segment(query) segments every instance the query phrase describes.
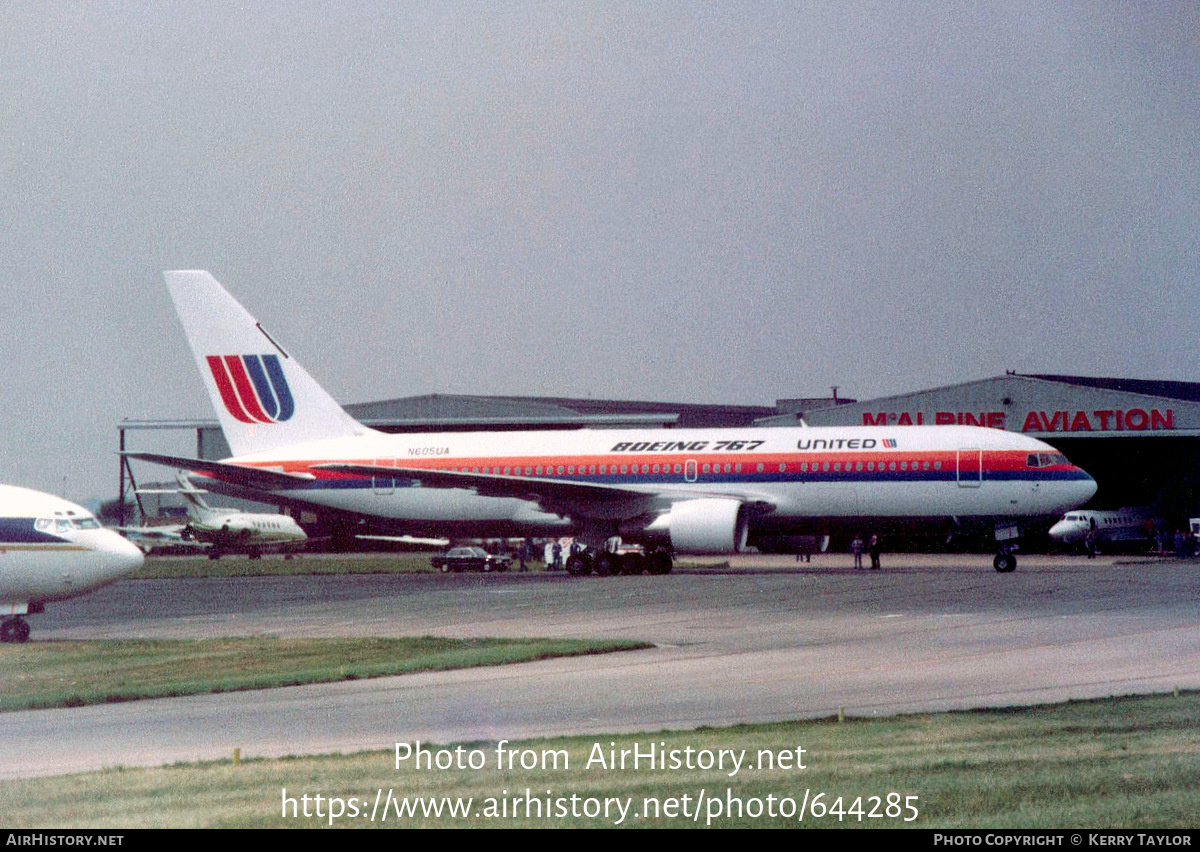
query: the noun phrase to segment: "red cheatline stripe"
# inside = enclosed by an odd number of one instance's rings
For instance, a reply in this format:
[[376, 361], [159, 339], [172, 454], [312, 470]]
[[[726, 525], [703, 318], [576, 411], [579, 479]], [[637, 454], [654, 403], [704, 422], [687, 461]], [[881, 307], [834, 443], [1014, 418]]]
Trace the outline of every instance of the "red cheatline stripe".
[[[751, 478], [780, 473], [779, 464], [785, 464], [787, 474], [804, 473], [820, 474], [836, 472], [817, 468], [827, 463], [841, 462], [842, 468], [837, 472], [872, 473], [895, 478], [895, 474], [930, 473], [934, 462], [942, 462], [941, 473], [953, 474], [956, 469], [954, 452], [938, 451], [857, 454], [833, 452], [827, 453], [780, 453], [745, 455], [721, 454], [652, 455], [626, 454], [543, 457], [490, 456], [486, 457], [456, 457], [437, 460], [399, 458], [382, 462], [385, 467], [395, 463], [411, 469], [448, 470], [452, 468], [490, 470], [509, 468], [511, 476], [525, 476], [524, 468], [543, 467], [543, 476], [557, 476], [557, 467], [563, 466], [566, 477], [600, 475], [585, 472], [591, 467], [608, 466], [607, 476], [618, 475], [619, 465], [625, 465], [640, 476], [642, 465], [661, 464], [659, 475], [675, 474], [673, 465], [694, 461], [699, 465], [708, 464], [718, 466], [716, 473], [724, 473], [724, 465], [742, 464], [742, 471], [730, 470]], [[985, 451], [983, 472], [990, 473], [1025, 469], [1026, 451]], [[286, 471], [306, 471], [309, 465], [334, 461], [330, 459], [290, 460], [283, 465]], [[319, 478], [357, 478], [351, 474], [311, 471]], [[336, 460], [348, 464], [381, 464], [373, 458]], [[978, 474], [981, 468], [975, 458], [970, 460], [975, 463], [960, 469], [973, 475]], [[1072, 464], [1057, 465], [1056, 469], [1073, 469]], [[277, 466], [279, 462], [262, 462], [262, 466]], [[800, 471], [801, 463], [808, 463], [810, 470]], [[905, 471], [899, 467], [902, 460], [910, 465]], [[571, 475], [565, 472], [569, 465], [577, 469]], [[867, 469], [869, 461], [877, 465], [873, 471]], [[759, 463], [765, 467], [763, 471], [756, 470]], [[930, 470], [923, 469], [926, 463], [930, 464]]]

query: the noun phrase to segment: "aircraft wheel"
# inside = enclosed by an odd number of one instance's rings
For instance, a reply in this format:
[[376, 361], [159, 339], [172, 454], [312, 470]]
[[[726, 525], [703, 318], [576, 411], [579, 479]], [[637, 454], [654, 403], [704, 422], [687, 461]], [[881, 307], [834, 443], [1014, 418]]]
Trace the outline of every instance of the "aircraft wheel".
[[578, 554], [572, 554], [566, 561], [565, 569], [570, 576], [579, 576], [588, 572], [588, 562], [584, 557]]
[[30, 630], [28, 623], [18, 617], [4, 621], [0, 628], [0, 642], [23, 643], [29, 640]]
[[1016, 570], [1017, 564], [1016, 557], [1011, 554], [1002, 553], [995, 556], [993, 563], [994, 569], [1000, 573], [1010, 573]]
[[614, 554], [603, 552], [598, 555], [595, 561], [595, 570], [598, 575], [603, 576], [610, 576], [620, 571], [620, 559]]
[[669, 574], [673, 567], [673, 560], [670, 552], [663, 550], [657, 550], [649, 558], [649, 569], [651, 574], [658, 575], [662, 575]]

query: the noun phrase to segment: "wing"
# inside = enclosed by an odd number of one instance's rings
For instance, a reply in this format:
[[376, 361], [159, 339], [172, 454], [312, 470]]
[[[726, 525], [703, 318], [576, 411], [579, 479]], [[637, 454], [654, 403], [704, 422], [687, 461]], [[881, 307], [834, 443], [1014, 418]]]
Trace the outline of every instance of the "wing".
[[264, 491], [295, 489], [307, 485], [316, 479], [312, 474], [291, 474], [278, 471], [231, 464], [216, 461], [147, 453], [123, 453], [123, 457], [146, 461], [166, 466], [185, 469], [191, 472], [199, 472], [215, 478], [249, 488]]
[[[666, 511], [673, 503], [714, 496], [711, 492], [684, 489], [665, 491], [654, 488], [644, 490], [630, 487], [531, 477], [345, 463], [312, 464], [311, 469], [364, 477], [391, 477], [416, 480], [424, 487], [470, 489], [483, 496], [516, 498], [538, 504], [543, 511], [577, 517], [619, 519]], [[772, 511], [772, 504], [754, 495], [722, 494], [718, 496], [739, 500], [751, 506], [759, 513]]]

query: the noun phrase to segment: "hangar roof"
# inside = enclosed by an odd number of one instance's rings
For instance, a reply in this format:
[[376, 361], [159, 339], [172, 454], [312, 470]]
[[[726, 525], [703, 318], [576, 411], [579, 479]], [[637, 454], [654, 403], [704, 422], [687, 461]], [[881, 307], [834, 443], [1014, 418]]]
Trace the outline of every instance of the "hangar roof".
[[1136, 393], [1153, 396], [1189, 401], [1200, 402], [1200, 383], [1116, 378], [1042, 374], [1012, 374], [1023, 377], [1087, 387]]

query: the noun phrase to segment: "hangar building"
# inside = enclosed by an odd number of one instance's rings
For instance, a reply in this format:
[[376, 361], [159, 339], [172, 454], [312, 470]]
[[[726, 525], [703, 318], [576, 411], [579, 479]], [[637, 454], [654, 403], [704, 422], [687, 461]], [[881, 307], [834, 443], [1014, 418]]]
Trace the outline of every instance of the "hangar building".
[[820, 406], [759, 420], [759, 425], [795, 425], [801, 418], [810, 425], [900, 425], [941, 424], [975, 425], [1021, 432], [1053, 445], [1095, 478], [1099, 487], [1091, 506], [1109, 508], [1160, 503], [1160, 512], [1175, 522], [1198, 514], [1200, 499], [1200, 383], [1011, 373], [966, 383], [837, 406]]

